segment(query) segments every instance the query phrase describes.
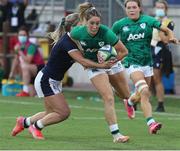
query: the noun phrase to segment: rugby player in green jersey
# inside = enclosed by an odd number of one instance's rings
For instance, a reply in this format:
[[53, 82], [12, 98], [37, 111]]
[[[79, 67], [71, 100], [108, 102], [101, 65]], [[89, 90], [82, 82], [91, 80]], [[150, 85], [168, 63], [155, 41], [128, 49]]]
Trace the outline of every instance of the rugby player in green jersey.
[[108, 69], [112, 67], [113, 63], [109, 61], [100, 64], [98, 63], [83, 57], [82, 53], [78, 49], [77, 45], [72, 40], [67, 33], [79, 22], [79, 14], [74, 13], [63, 18], [57, 29], [54, 32], [50, 33], [50, 37], [54, 42], [52, 50], [46, 65], [37, 75], [35, 81], [35, 87], [38, 97], [43, 97], [44, 99], [43, 103], [45, 108], [44, 111], [35, 114], [27, 117], [21, 116], [17, 117], [16, 124], [13, 129], [11, 133], [12, 136], [16, 136], [23, 131], [28, 128], [29, 131], [35, 139], [45, 139], [41, 131], [48, 126], [62, 122], [68, 119], [70, 115], [71, 111], [62, 90], [62, 80], [64, 76], [67, 71], [73, 64], [76, 61], [85, 67], [100, 68], [104, 69], [104, 68]]
[[[145, 15], [141, 14], [141, 5], [140, 0], [125, 0], [125, 6], [127, 17], [119, 20], [114, 23], [112, 29], [116, 35], [118, 35], [120, 39], [127, 48], [128, 50], [128, 55], [124, 58], [123, 63], [129, 75], [135, 86], [137, 92], [135, 93], [139, 95], [142, 110], [146, 119], [150, 134], [156, 134], [159, 129], [161, 128], [162, 124], [155, 121], [152, 115], [152, 109], [151, 105], [149, 101], [150, 95], [149, 89], [151, 78], [153, 75], [152, 60], [150, 46], [152, 35], [153, 28], [156, 28], [166, 33], [169, 38], [169, 41], [176, 43], [178, 43], [177, 39], [174, 36], [171, 30], [164, 26], [158, 21], [152, 17]], [[126, 102], [127, 108], [133, 105], [135, 99], [130, 99]]]
[[80, 20], [82, 24], [81, 26], [74, 27], [70, 33], [71, 38], [79, 41], [82, 48], [82, 52], [85, 58], [98, 62], [97, 53], [100, 48], [106, 45], [110, 45], [114, 47], [117, 51], [117, 57], [114, 61], [115, 65], [110, 69], [88, 68], [87, 69], [88, 76], [91, 81], [99, 93], [102, 97], [104, 102], [105, 117], [110, 129], [112, 135], [115, 142], [119, 143], [120, 142], [126, 142], [129, 140], [129, 136], [125, 136], [121, 134], [118, 127], [114, 104], [114, 97], [112, 87], [113, 86], [120, 94], [122, 91], [123, 97], [129, 98], [129, 90], [128, 86], [123, 70], [121, 63], [117, 62], [127, 55], [128, 51], [126, 48], [114, 33], [106, 26], [101, 24], [101, 15], [92, 4], [87, 2], [80, 5], [79, 10]]

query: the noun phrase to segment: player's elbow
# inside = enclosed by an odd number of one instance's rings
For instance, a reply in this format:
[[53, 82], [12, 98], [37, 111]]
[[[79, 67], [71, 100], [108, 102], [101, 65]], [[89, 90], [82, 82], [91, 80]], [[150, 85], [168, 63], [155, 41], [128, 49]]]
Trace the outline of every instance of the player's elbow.
[[125, 56], [128, 55], [128, 50], [126, 48], [125, 55]]
[[126, 48], [123, 52], [123, 55], [124, 57], [128, 55], [128, 50]]

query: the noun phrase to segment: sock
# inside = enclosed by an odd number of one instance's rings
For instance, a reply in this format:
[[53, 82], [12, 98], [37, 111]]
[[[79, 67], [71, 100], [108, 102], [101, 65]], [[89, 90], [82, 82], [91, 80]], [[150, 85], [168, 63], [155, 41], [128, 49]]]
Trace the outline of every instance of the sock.
[[149, 126], [156, 121], [152, 118], [154, 117], [150, 117], [146, 119], [147, 123], [148, 127]]
[[39, 129], [37, 130], [41, 130], [45, 127], [44, 126], [41, 121], [42, 120], [39, 120], [34, 123], [35, 128]]
[[28, 128], [31, 124], [30, 119], [30, 117], [26, 118], [24, 120], [24, 128]]
[[109, 127], [112, 135], [114, 139], [118, 139], [117, 138], [123, 135], [119, 132], [118, 124], [112, 124], [114, 125], [110, 125]]
[[128, 104], [129, 106], [133, 106], [134, 104], [131, 100], [131, 98], [135, 95], [136, 95], [134, 91], [129, 98], [128, 100]]
[[134, 104], [131, 100], [131, 96], [128, 100], [128, 104], [129, 106], [133, 106]]
[[29, 93], [28, 86], [27, 85], [23, 85], [23, 91], [27, 93]]

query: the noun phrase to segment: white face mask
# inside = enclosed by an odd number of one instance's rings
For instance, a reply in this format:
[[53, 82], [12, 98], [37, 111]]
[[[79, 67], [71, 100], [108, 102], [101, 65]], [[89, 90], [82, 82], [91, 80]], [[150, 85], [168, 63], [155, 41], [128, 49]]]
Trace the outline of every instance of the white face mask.
[[156, 17], [164, 17], [165, 15], [165, 11], [162, 9], [156, 9], [155, 13]]

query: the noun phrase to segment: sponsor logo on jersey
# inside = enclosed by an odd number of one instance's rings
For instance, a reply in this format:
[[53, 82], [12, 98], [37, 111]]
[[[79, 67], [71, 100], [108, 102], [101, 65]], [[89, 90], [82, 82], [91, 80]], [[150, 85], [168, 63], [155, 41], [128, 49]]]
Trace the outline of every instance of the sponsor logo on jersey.
[[95, 49], [91, 49], [89, 48], [84, 51], [89, 52], [96, 52], [100, 49], [93, 48]]
[[129, 34], [129, 36], [127, 40], [128, 41], [132, 40], [143, 39], [145, 34], [146, 33], [138, 33], [140, 34], [136, 34], [132, 35], [134, 34]]
[[104, 41], [98, 43], [100, 47], [104, 46]]
[[144, 29], [146, 28], [146, 23], [141, 23], [140, 26], [143, 30]]
[[80, 41], [80, 42], [82, 46], [86, 46], [86, 43], [84, 41]]
[[129, 31], [129, 30], [128, 26], [124, 26], [122, 30], [125, 32]]

